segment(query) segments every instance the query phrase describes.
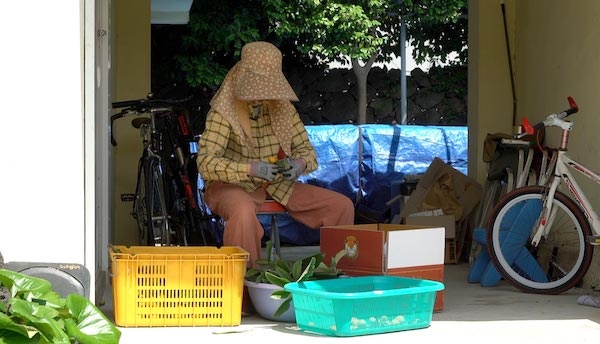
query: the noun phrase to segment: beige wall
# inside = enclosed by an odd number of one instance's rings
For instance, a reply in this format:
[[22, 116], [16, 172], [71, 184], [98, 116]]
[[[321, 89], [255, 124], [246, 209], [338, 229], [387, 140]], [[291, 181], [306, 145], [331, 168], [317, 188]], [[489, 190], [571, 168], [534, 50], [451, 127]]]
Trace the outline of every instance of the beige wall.
[[[486, 172], [482, 157], [483, 142], [488, 133], [511, 133], [513, 124], [512, 120], [513, 104], [508, 56], [506, 47], [502, 13], [499, 1], [487, 1], [470, 0], [469, 5], [469, 57], [468, 102], [469, 150], [469, 175], [483, 183]], [[507, 27], [513, 27], [512, 16], [507, 13]], [[508, 5], [515, 2], [508, 0]], [[514, 51], [511, 43], [511, 50]]]
[[[111, 64], [113, 79], [111, 98], [112, 102], [144, 98], [150, 91], [150, 79], [151, 75], [150, 60], [151, 51], [150, 32], [150, 0], [113, 0], [112, 4], [113, 16], [112, 25], [113, 29], [111, 59]], [[121, 201], [121, 194], [133, 194], [135, 191], [137, 164], [142, 148], [139, 132], [131, 126], [131, 117], [116, 121], [113, 133], [118, 146], [114, 147], [113, 176], [113, 217], [112, 232], [113, 244], [128, 245], [137, 244], [137, 225], [130, 214], [132, 203]]]
[[600, 109], [600, 99], [597, 94], [600, 81], [600, 31], [598, 18], [600, 18], [600, 1], [575, 1], [566, 3], [562, 1], [532, 0], [518, 3], [517, 29], [518, 33], [516, 42], [517, 48], [516, 65], [519, 81], [519, 114], [539, 121], [548, 113], [562, 110], [568, 108], [567, 96], [573, 96], [580, 108], [580, 112], [569, 118], [575, 123], [570, 145], [570, 154], [597, 170], [600, 166], [600, 145], [592, 143], [592, 139], [598, 136], [597, 130], [600, 118], [597, 114]]
[[[600, 97], [598, 93], [600, 78], [600, 28], [597, 21], [600, 16], [600, 1], [579, 1], [539, 0], [517, 1], [506, 1], [507, 19], [513, 62], [517, 100], [517, 125], [525, 116], [533, 123], [540, 121], [548, 114], [568, 108], [567, 96], [572, 96], [578, 103], [580, 112], [570, 117], [574, 124], [569, 146], [571, 156], [595, 171], [600, 171], [600, 145], [597, 140], [600, 123]], [[512, 103], [503, 29], [500, 1], [485, 1], [470, 0], [469, 5], [469, 147], [469, 173], [483, 182], [485, 170], [481, 157], [481, 148], [486, 134], [494, 132], [510, 132], [512, 124]], [[582, 184], [595, 208], [600, 210], [600, 193], [597, 185], [577, 177]], [[586, 276], [585, 285], [600, 287], [600, 264], [595, 256], [591, 271]], [[546, 131], [548, 145], [553, 146], [558, 142], [556, 129]]]

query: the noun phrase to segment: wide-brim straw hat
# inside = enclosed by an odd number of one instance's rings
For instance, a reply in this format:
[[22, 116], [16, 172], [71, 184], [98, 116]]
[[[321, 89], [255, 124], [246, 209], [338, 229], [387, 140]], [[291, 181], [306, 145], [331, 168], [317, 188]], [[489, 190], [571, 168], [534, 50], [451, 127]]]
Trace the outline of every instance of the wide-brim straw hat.
[[299, 100], [293, 89], [285, 77], [282, 71], [282, 55], [279, 49], [272, 44], [267, 42], [260, 41], [248, 43], [242, 48], [241, 55], [241, 59], [238, 63], [238, 74], [234, 81], [234, 94], [237, 99], [248, 101], [259, 100], [284, 100], [297, 101]]

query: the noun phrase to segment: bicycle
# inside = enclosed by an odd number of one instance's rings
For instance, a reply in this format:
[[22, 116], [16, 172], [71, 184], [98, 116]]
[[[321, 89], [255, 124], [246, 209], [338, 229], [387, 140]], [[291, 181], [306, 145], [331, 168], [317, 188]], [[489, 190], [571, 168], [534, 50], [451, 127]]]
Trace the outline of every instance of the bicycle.
[[[573, 98], [568, 97], [570, 108], [557, 114], [551, 114], [543, 121], [532, 126], [525, 118], [523, 121], [524, 133], [514, 137], [518, 138], [536, 134], [536, 141], [539, 146], [539, 134], [547, 127], [558, 127], [563, 130], [559, 148], [550, 150], [552, 155], [548, 157], [548, 149], [542, 149], [544, 157], [537, 185], [517, 188], [503, 196], [494, 207], [488, 219], [486, 236], [489, 254], [492, 262], [502, 277], [518, 289], [525, 292], [544, 294], [559, 294], [567, 291], [579, 284], [588, 270], [592, 260], [593, 246], [600, 244], [600, 226], [598, 216], [572, 174], [571, 169], [577, 171], [590, 180], [600, 183], [600, 176], [572, 158], [567, 154], [568, 140], [573, 123], [564, 119], [578, 111], [578, 107]], [[569, 197], [566, 192], [574, 197]]]
[[[131, 214], [137, 222], [140, 245], [159, 246], [182, 245], [187, 246], [192, 244], [220, 246], [218, 230], [213, 222], [214, 216], [208, 213], [198, 191], [197, 179], [198, 175], [195, 163], [195, 154], [192, 150], [195, 138], [188, 129], [186, 113], [182, 105], [189, 99], [153, 99], [151, 95], [144, 99], [112, 103], [113, 108], [123, 108], [120, 112], [111, 117], [111, 129], [115, 120], [132, 115], [137, 116], [132, 121], [133, 126], [140, 130], [143, 146], [142, 156], [139, 158], [135, 194], [123, 198], [134, 201]], [[114, 138], [111, 131], [111, 143], [116, 146]], [[149, 113], [149, 117], [141, 116]]]

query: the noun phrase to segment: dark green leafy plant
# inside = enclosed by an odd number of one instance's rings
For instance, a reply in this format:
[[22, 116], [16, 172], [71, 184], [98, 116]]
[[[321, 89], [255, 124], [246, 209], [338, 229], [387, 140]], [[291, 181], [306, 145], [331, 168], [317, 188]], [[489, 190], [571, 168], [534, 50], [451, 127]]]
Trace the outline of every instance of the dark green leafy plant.
[[77, 294], [71, 294], [64, 298], [52, 290], [51, 284], [47, 280], [0, 268], [0, 288], [8, 292], [1, 295], [10, 295], [5, 298], [0, 298], [0, 343], [34, 343], [43, 344], [47, 343], [62, 344], [80, 343], [113, 344], [119, 342], [121, 332], [89, 299]]
[[[273, 315], [276, 317], [280, 316], [289, 309], [292, 300], [290, 292], [283, 289], [286, 283], [320, 279], [337, 278], [342, 272], [337, 267], [337, 262], [347, 253], [342, 250], [334, 257], [332, 257], [330, 265], [324, 264], [324, 254], [320, 252], [310, 256], [293, 261], [288, 261], [282, 260], [278, 255], [267, 255], [267, 259], [261, 259], [256, 261], [258, 267], [249, 269], [246, 273], [245, 279], [256, 283], [268, 283], [276, 285], [282, 288], [273, 292], [270, 298], [284, 300]], [[266, 252], [272, 252], [272, 244], [269, 240], [266, 245]]]

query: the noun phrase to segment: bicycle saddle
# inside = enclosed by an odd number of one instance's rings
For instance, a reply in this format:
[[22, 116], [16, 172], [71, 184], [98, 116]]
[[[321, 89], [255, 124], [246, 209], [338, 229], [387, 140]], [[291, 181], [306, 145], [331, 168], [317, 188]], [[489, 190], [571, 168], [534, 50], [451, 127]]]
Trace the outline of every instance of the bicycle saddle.
[[146, 117], [140, 117], [133, 119], [131, 122], [133, 127], [137, 129], [139, 129], [142, 125], [146, 124], [150, 124], [151, 121], [150, 118]]

